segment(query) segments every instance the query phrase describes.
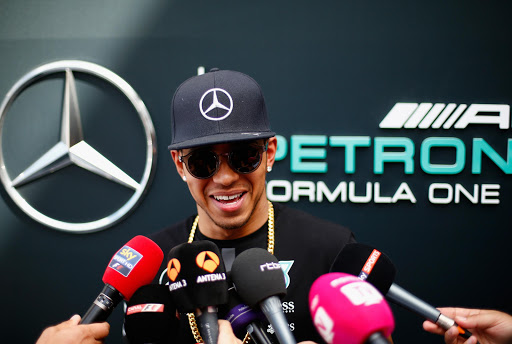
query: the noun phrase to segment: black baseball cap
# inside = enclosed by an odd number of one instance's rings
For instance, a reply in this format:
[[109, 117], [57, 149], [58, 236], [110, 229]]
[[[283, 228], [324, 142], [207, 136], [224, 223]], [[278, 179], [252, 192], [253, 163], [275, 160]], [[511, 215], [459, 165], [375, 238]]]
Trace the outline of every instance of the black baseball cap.
[[176, 91], [172, 100], [171, 117], [172, 143], [167, 147], [172, 150], [229, 142], [269, 138], [276, 135], [270, 128], [264, 98], [260, 87], [254, 79], [240, 72], [227, 70], [220, 70], [215, 68], [204, 74], [190, 78], [181, 84]]

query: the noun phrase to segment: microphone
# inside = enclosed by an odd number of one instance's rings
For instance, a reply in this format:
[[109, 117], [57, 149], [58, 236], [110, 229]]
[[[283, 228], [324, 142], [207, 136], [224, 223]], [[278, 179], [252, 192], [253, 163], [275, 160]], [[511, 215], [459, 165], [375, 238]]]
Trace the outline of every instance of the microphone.
[[469, 331], [461, 327], [452, 319], [444, 315], [434, 307], [410, 293], [393, 282], [396, 274], [396, 268], [389, 258], [383, 253], [372, 247], [358, 243], [352, 243], [346, 245], [335, 260], [331, 268], [332, 272], [345, 272], [359, 277], [360, 279], [365, 280], [372, 284], [389, 300], [398, 305], [431, 321], [446, 330], [454, 326], [458, 328], [460, 336], [467, 339], [472, 335]]
[[168, 255], [167, 273], [170, 281], [169, 290], [177, 309], [181, 313], [195, 313], [198, 323], [200, 333], [205, 343], [214, 344], [218, 343], [218, 325], [217, 306], [226, 303], [228, 298], [228, 286], [224, 264], [221, 258], [220, 250], [213, 242], [204, 240], [181, 244], [171, 249]]
[[243, 303], [242, 301], [236, 292], [234, 287], [228, 289], [228, 302], [223, 308], [227, 309], [224, 319], [229, 321], [236, 336], [243, 337], [247, 331], [248, 332], [255, 344], [272, 344], [272, 343], [261, 326], [261, 321], [265, 319], [265, 317], [263, 313], [254, 309]]
[[129, 344], [169, 344], [173, 342], [173, 338], [178, 330], [179, 322], [176, 316], [176, 310], [167, 286], [165, 285], [149, 284], [141, 287], [135, 292], [130, 300], [127, 304], [124, 321], [124, 327]]
[[329, 273], [319, 277], [313, 284], [309, 293], [309, 302], [311, 315], [315, 326], [322, 337], [329, 344], [387, 344], [391, 343], [385, 338], [390, 336], [394, 329], [394, 318], [388, 305], [378, 290], [370, 284], [351, 275], [343, 273]]
[[140, 235], [133, 238], [124, 245], [111, 259], [105, 271], [102, 279], [105, 284], [105, 286], [82, 318], [80, 324], [87, 324], [105, 321], [117, 305], [122, 299], [129, 300], [135, 291], [141, 286], [150, 283], [155, 276], [163, 260], [163, 253], [159, 246], [151, 240], [146, 237]]
[[259, 306], [274, 329], [279, 342], [282, 344], [295, 344], [296, 340], [290, 330], [286, 318], [282, 309], [281, 300], [286, 294], [286, 288], [284, 274], [277, 258], [267, 251], [260, 248], [251, 248], [239, 254], [234, 261], [231, 271], [231, 277], [239, 296], [245, 303], [251, 307]]

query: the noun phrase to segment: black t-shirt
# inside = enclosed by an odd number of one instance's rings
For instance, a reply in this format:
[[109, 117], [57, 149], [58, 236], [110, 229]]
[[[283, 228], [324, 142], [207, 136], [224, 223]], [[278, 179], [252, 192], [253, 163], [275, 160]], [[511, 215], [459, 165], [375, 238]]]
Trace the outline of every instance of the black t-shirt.
[[[308, 340], [323, 342], [316, 331], [310, 316], [308, 301], [309, 290], [313, 282], [320, 276], [329, 272], [330, 266], [341, 249], [347, 244], [355, 241], [352, 232], [345, 227], [323, 220], [301, 211], [293, 209], [277, 202], [274, 206], [275, 212], [275, 243], [274, 254], [280, 262], [284, 272], [287, 285], [287, 294], [282, 301], [283, 309], [293, 334], [298, 342]], [[254, 247], [267, 248], [267, 223], [257, 231], [245, 237], [233, 240], [214, 240], [206, 237], [200, 233], [200, 227], [196, 234], [194, 240], [209, 240], [217, 244], [222, 253], [227, 270], [229, 270], [234, 257], [245, 250]], [[185, 220], [159, 232], [149, 235], [162, 249], [165, 256], [176, 245], [187, 242], [195, 215]], [[194, 343], [186, 318], [182, 316], [182, 343]], [[155, 279], [156, 283], [165, 284], [169, 282], [166, 272], [167, 259], [165, 259]], [[273, 329], [269, 326], [266, 330], [272, 335]]]

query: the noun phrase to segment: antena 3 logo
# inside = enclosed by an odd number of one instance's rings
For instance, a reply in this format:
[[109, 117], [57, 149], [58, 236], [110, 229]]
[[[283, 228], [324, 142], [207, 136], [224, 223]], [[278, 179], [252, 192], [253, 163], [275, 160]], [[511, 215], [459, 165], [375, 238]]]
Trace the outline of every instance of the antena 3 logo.
[[[344, 171], [333, 171], [333, 173], [346, 173], [346, 179], [329, 186], [323, 181], [298, 180], [291, 182], [287, 180], [269, 180], [267, 184], [267, 196], [272, 201], [281, 202], [298, 201], [303, 198], [313, 202], [336, 202], [392, 204], [400, 202], [418, 203], [417, 194], [432, 204], [453, 204], [466, 203], [496, 205], [500, 204], [500, 183], [473, 183], [465, 186], [460, 182], [450, 183], [440, 182], [428, 183], [425, 190], [413, 190], [407, 182], [394, 178], [393, 185], [381, 185], [380, 181], [355, 182], [350, 180], [352, 175], [373, 166], [373, 175], [384, 175], [391, 167], [394, 174], [402, 168], [400, 176], [416, 174], [419, 166], [423, 175], [419, 177], [428, 180], [430, 176], [469, 174], [479, 176], [489, 171], [512, 175], [512, 139], [506, 136], [511, 127], [510, 106], [506, 104], [489, 104], [421, 103], [396, 103], [380, 122], [379, 127], [383, 132], [383, 136], [362, 136], [291, 135], [289, 143], [283, 136], [278, 136], [278, 147], [287, 147], [277, 152], [276, 157], [277, 164], [289, 156], [291, 173], [302, 173], [325, 174], [329, 172], [329, 160], [341, 158]], [[488, 132], [496, 142], [496, 133], [504, 136], [504, 142], [501, 147], [492, 147], [484, 137], [468, 138], [469, 131], [464, 132], [471, 125], [472, 132], [479, 128], [483, 134]], [[415, 138], [389, 135], [391, 128], [394, 132], [407, 129]], [[464, 134], [462, 138], [442, 135], [447, 133]], [[425, 138], [419, 136], [435, 131], [438, 135]], [[409, 129], [423, 129], [413, 131]]]
[[197, 266], [206, 271], [211, 273], [216, 270], [220, 263], [220, 259], [219, 258], [214, 252], [208, 251], [203, 251], [196, 256], [196, 262]]
[[114, 256], [108, 266], [121, 274], [126, 277], [127, 277], [143, 256], [140, 253], [128, 246], [125, 246], [119, 250]]
[[178, 275], [181, 270], [181, 264], [179, 260], [175, 258], [172, 258], [168, 263], [167, 270], [167, 274], [171, 282], [175, 282]]
[[211, 273], [210, 274], [197, 276], [196, 283], [200, 284], [201, 283], [213, 282], [221, 280], [226, 280], [226, 276], [224, 272], [220, 273], [212, 273], [220, 266], [220, 260], [218, 256], [214, 252], [208, 251], [203, 251], [196, 256], [196, 262], [197, 266], [206, 271]]
[[[174, 291], [188, 286], [186, 279], [182, 279], [178, 281], [176, 281], [177, 277], [178, 277], [181, 270], [181, 264], [179, 260], [175, 258], [172, 258], [168, 263], [167, 267], [168, 268], [163, 271], [167, 271], [167, 275], [171, 283], [169, 283], [169, 289], [172, 293]], [[160, 279], [160, 284], [162, 281], [162, 276]]]

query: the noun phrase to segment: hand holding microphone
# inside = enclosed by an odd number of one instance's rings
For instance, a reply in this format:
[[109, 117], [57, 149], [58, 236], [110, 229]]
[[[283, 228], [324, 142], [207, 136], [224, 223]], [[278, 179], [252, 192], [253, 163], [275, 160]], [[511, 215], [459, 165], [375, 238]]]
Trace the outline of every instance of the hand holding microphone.
[[233, 331], [238, 337], [243, 338], [247, 332], [255, 344], [273, 344], [267, 336], [262, 326], [261, 321], [265, 319], [264, 314], [259, 310], [253, 308], [245, 304], [238, 295], [234, 286], [228, 289], [228, 300], [227, 304], [223, 306], [225, 315], [224, 317], [231, 325]]
[[123, 246], [112, 258], [105, 271], [102, 279], [105, 284], [103, 289], [81, 320], [80, 324], [87, 324], [105, 321], [117, 305], [122, 299], [129, 300], [135, 291], [142, 285], [148, 284], [152, 281], [158, 270], [163, 259], [163, 253], [159, 246], [151, 240], [143, 236], [136, 236]]
[[206, 344], [217, 344], [219, 332], [218, 325], [217, 306], [226, 303], [228, 298], [228, 284], [226, 278], [226, 273], [219, 249], [212, 241], [196, 241], [191, 243], [184, 243], [171, 249], [168, 256], [167, 273], [170, 281], [169, 288], [174, 304], [180, 313], [195, 313], [196, 318], [201, 336]]
[[108, 336], [110, 328], [110, 325], [106, 322], [90, 324], [79, 324], [81, 318], [79, 315], [75, 315], [68, 320], [56, 325], [46, 328], [37, 340], [36, 344], [75, 344], [98, 343], [102, 342], [104, 338]]
[[229, 321], [225, 320], [220, 320], [218, 321], [219, 329], [219, 341], [218, 339], [219, 344], [242, 344], [242, 341], [236, 337], [230, 324]]
[[354, 276], [343, 273], [330, 273], [321, 276], [314, 282], [310, 290], [309, 297], [310, 310], [315, 326], [322, 337], [328, 344], [387, 344], [390, 342], [385, 338], [390, 336], [394, 328], [394, 319], [390, 309], [380, 292], [370, 284], [361, 280]]
[[429, 321], [423, 322], [423, 327], [426, 331], [437, 334], [444, 335], [446, 344], [473, 344], [477, 343], [477, 339], [483, 344], [512, 344], [512, 316], [508, 314], [495, 310], [475, 309], [445, 307], [438, 309], [444, 314], [453, 318], [461, 325], [472, 330], [473, 334], [467, 341], [463, 341], [458, 335], [458, 331], [454, 328], [445, 331], [445, 330]]
[[429, 320], [446, 330], [452, 327], [456, 327], [463, 338], [469, 338], [471, 333], [457, 325], [454, 320], [443, 314], [437, 309], [407, 291], [393, 282], [396, 274], [396, 269], [394, 265], [386, 255], [370, 246], [358, 243], [352, 243], [345, 246], [336, 259], [331, 268], [331, 272], [345, 272], [367, 281], [376, 287], [389, 300], [400, 306]]

